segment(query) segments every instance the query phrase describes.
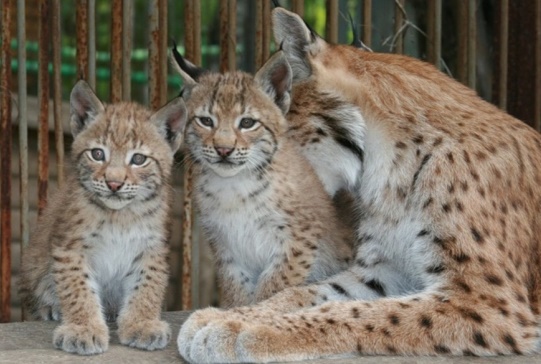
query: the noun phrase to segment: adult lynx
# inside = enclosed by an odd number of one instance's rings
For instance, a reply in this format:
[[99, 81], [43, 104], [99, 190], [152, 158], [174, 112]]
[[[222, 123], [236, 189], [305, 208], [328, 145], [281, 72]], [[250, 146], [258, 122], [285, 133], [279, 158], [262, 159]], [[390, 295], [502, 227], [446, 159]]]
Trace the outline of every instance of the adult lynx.
[[121, 103], [104, 106], [84, 81], [78, 81], [71, 94], [71, 126], [74, 139], [72, 150], [74, 172], [50, 202], [38, 221], [37, 227], [23, 256], [20, 290], [24, 304], [34, 318], [59, 320], [63, 323], [55, 329], [53, 342], [56, 348], [85, 355], [101, 353], [108, 348], [109, 336], [106, 320], [117, 320], [119, 337], [122, 344], [149, 350], [164, 348], [171, 334], [168, 324], [159, 318], [169, 271], [167, 263], [171, 190], [168, 181], [171, 171], [174, 153], [179, 146], [185, 117], [185, 106], [181, 99], [174, 100], [154, 114], [134, 103]]
[[186, 86], [182, 93], [188, 108], [185, 143], [194, 165], [194, 189], [202, 226], [212, 246], [216, 260], [225, 306], [239, 306], [261, 301], [288, 287], [321, 280], [346, 268], [351, 253], [349, 232], [337, 219], [331, 199], [308, 162], [301, 154], [295, 143], [286, 136], [288, 125], [284, 116], [290, 105], [291, 70], [284, 56], [278, 52], [254, 77], [240, 71], [221, 74], [202, 71], [189, 63], [174, 49], [175, 60]]
[[[288, 119], [297, 138], [330, 193], [346, 186], [355, 195], [360, 213], [355, 262], [349, 269], [323, 282], [305, 287], [290, 288], [255, 306], [226, 311], [204, 310], [194, 313], [182, 327], [178, 340], [181, 355], [194, 362], [260, 362], [307, 359], [341, 355], [440, 355], [492, 355], [534, 352], [538, 343], [541, 289], [541, 137], [534, 130], [482, 100], [471, 90], [444, 75], [428, 64], [401, 55], [369, 53], [347, 46], [328, 44], [307, 27], [299, 16], [279, 8], [273, 12], [275, 38], [291, 64], [295, 80]], [[361, 117], [353, 120], [336, 111], [345, 104], [358, 107]], [[324, 126], [329, 133], [319, 136], [321, 143], [306, 144]], [[333, 153], [335, 162], [331, 165], [322, 162], [328, 153]], [[367, 131], [359, 139], [358, 127]]]

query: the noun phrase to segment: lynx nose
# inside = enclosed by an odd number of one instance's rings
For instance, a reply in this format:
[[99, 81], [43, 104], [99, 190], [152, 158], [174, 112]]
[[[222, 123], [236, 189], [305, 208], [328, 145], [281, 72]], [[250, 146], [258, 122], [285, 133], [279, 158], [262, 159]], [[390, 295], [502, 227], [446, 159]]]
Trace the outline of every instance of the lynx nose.
[[222, 147], [215, 147], [215, 149], [219, 155], [223, 158], [225, 158], [232, 154], [234, 148]]
[[116, 192], [117, 191], [122, 187], [123, 183], [124, 182], [110, 181], [106, 181], [106, 183], [108, 187], [112, 192]]

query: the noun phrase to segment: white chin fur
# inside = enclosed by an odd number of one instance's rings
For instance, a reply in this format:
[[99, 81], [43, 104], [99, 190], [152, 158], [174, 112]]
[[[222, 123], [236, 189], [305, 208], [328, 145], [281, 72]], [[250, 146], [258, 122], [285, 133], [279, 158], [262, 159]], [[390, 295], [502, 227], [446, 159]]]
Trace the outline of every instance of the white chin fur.
[[119, 210], [127, 206], [131, 201], [132, 200], [125, 200], [113, 198], [112, 199], [100, 198], [101, 202], [108, 208], [114, 210]]
[[236, 175], [243, 169], [242, 166], [228, 166], [210, 165], [211, 170], [213, 171], [219, 176], [223, 178], [227, 178], [232, 177]]

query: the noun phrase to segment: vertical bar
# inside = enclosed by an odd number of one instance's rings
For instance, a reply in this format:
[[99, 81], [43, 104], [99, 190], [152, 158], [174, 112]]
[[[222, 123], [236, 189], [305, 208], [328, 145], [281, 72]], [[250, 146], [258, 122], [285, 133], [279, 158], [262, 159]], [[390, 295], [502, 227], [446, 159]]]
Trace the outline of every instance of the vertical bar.
[[265, 62], [270, 56], [271, 30], [271, 10], [270, 1], [263, 1], [263, 17], [262, 34], [262, 38], [263, 62]]
[[158, 19], [159, 27], [159, 34], [158, 55], [161, 73], [160, 74], [159, 89], [160, 107], [166, 103], [167, 97], [167, 66], [168, 62], [167, 55], [168, 48], [167, 45], [168, 34], [167, 13], [167, 0], [159, 0], [159, 21]]
[[185, 41], [184, 46], [185, 44], [185, 55], [186, 59], [192, 61], [194, 53], [194, 31], [191, 25], [193, 24], [193, 0], [185, 0], [184, 14], [185, 16], [184, 21], [185, 19], [184, 33]]
[[467, 84], [468, 76], [468, 29], [467, 4], [467, 0], [458, 0], [458, 9], [457, 26], [458, 34], [457, 57], [457, 79], [464, 84]]
[[372, 30], [372, 0], [363, 0], [363, 13], [362, 30], [363, 28], [362, 35], [362, 41], [367, 47], [371, 48]]
[[193, 41], [193, 55], [192, 62], [195, 64], [200, 66], [202, 61], [201, 48], [201, 4], [200, 0], [193, 0], [193, 19], [192, 23]]
[[255, 4], [255, 69], [258, 70], [262, 66], [264, 61], [263, 56], [263, 46], [264, 48], [263, 41], [263, 1], [256, 1]]
[[159, 33], [160, 35], [159, 26], [159, 0], [151, 0], [149, 10], [149, 55], [149, 89], [150, 105], [153, 110], [157, 109], [161, 106], [160, 93], [160, 79], [161, 73], [159, 55]]
[[53, 109], [55, 132], [56, 159], [57, 165], [57, 174], [58, 186], [61, 187], [64, 182], [64, 143], [63, 128], [61, 110], [62, 106], [61, 61], [61, 34], [60, 5], [60, 0], [52, 0], [52, 23], [51, 34], [52, 38], [53, 76], [53, 101], [54, 99]]
[[132, 0], [123, 0], [122, 18], [123, 16], [122, 25], [122, 35], [123, 33], [122, 42], [122, 88], [123, 92], [122, 96], [122, 100], [127, 101], [131, 100], [131, 57], [133, 33], [133, 4]]
[[469, 0], [468, 7], [468, 86], [475, 90], [476, 86], [476, 38], [477, 26], [476, 22], [477, 0]]
[[326, 38], [328, 42], [333, 43], [338, 43], [338, 0], [326, 0]]
[[402, 54], [404, 53], [404, 42], [403, 44], [404, 36], [404, 29], [402, 29], [404, 21], [405, 13], [404, 15], [405, 10], [404, 5], [405, 7], [405, 0], [395, 0], [395, 17], [394, 30], [396, 39], [394, 45], [394, 49], [395, 53]]
[[299, 16], [303, 17], [304, 15], [304, 0], [292, 0], [292, 11], [298, 14]]
[[88, 78], [87, 80], [90, 86], [95, 89], [96, 87], [96, 39], [95, 41], [96, 31], [95, 9], [96, 7], [95, 0], [88, 0], [88, 4], [87, 13], [88, 14], [87, 35], [88, 38], [86, 43], [88, 47], [87, 56]]
[[508, 69], [508, 57], [509, 27], [509, 0], [500, 0], [500, 25], [499, 29], [500, 33], [499, 44], [499, 68], [498, 95], [499, 97], [498, 104], [501, 109], [506, 110], [507, 106], [507, 91]]
[[111, 39], [110, 52], [111, 56], [110, 61], [110, 103], [118, 103], [122, 98], [122, 60], [122, 29], [123, 27], [122, 22], [123, 18], [122, 13], [122, 0], [113, 0], [111, 10]]
[[229, 70], [228, 57], [229, 49], [228, 45], [229, 43], [230, 31], [230, 27], [228, 23], [228, 4], [229, 0], [220, 0], [219, 16], [220, 38], [220, 72], [225, 72]]
[[432, 0], [428, 2], [428, 43], [427, 47], [428, 51], [428, 61], [434, 64], [437, 68], [441, 68], [441, 53], [442, 19], [442, 0]]
[[88, 37], [89, 39], [88, 30], [88, 0], [77, 0], [76, 7], [76, 47], [77, 69], [77, 77], [82, 79], [89, 80], [88, 75]]
[[49, 80], [48, 66], [49, 62], [50, 28], [50, 0], [40, 0], [39, 37], [38, 72], [38, 94], [39, 116], [38, 143], [38, 214], [41, 214], [47, 203], [48, 175], [48, 160], [49, 154], [48, 131]]
[[229, 4], [228, 11], [228, 24], [229, 28], [228, 47], [228, 57], [227, 61], [229, 70], [236, 70], [236, 30], [237, 26], [236, 11], [237, 5], [236, 7], [237, 1], [235, 0], [229, 0], [228, 3]]
[[28, 216], [29, 212], [28, 191], [28, 129], [27, 106], [27, 86], [26, 63], [26, 37], [25, 4], [25, 0], [17, 0], [17, 29], [18, 51], [18, 105], [19, 127], [19, 163], [20, 185], [20, 198], [21, 204], [20, 209], [21, 219], [20, 217], [21, 240], [21, 252], [27, 246], [29, 239], [29, 229]]
[[536, 20], [535, 25], [536, 33], [534, 46], [535, 48], [535, 83], [534, 118], [534, 123], [536, 130], [541, 131], [541, 0], [536, 0], [535, 17]]
[[[192, 168], [184, 168], [184, 193], [183, 212], [184, 216], [182, 230], [182, 251], [183, 255], [182, 264], [182, 285], [181, 306], [181, 310], [192, 310], [192, 281], [191, 277], [192, 271], [192, 230], [193, 226], [192, 219]], [[186, 166], [192, 163], [186, 162], [185, 165]]]
[[0, 202], [0, 214], [1, 220], [0, 224], [1, 228], [0, 233], [0, 322], [10, 322], [11, 262], [11, 146], [12, 142], [11, 117], [11, 105], [10, 82], [11, 71], [10, 67], [11, 63], [10, 45], [11, 39], [11, 0], [2, 0], [1, 29], [2, 32], [1, 37], [2, 42], [0, 58], [1, 62], [0, 69], [0, 88], [1, 92], [0, 109], [0, 138], [1, 142], [0, 147], [0, 173], [1, 177]]

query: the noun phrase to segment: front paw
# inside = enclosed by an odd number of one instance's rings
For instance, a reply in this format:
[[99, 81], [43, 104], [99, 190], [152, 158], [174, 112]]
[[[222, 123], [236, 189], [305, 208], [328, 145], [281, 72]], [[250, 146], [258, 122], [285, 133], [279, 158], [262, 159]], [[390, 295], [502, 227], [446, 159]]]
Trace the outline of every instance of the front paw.
[[192, 314], [181, 327], [177, 340], [177, 343], [180, 355], [190, 361], [190, 350], [193, 339], [197, 333], [211, 322], [227, 318], [225, 314], [229, 311], [224, 311], [214, 308], [207, 308], [196, 311]]
[[184, 357], [192, 363], [225, 363], [223, 362], [233, 363], [240, 362], [237, 356], [236, 347], [237, 339], [240, 333], [247, 329], [248, 325], [246, 322], [235, 320], [221, 320], [210, 323], [196, 333], [191, 343], [189, 351], [189, 356]]
[[91, 355], [103, 353], [107, 350], [109, 341], [109, 335], [107, 326], [103, 324], [101, 325], [90, 325], [62, 324], [55, 329], [53, 336], [53, 343], [55, 348], [64, 350], [64, 351], [81, 355]]
[[119, 325], [118, 335], [121, 343], [128, 346], [151, 351], [158, 349], [163, 349], [169, 341], [171, 336], [171, 331], [169, 326], [165, 321], [155, 320], [146, 320], [142, 321], [137, 321], [126, 323]]

